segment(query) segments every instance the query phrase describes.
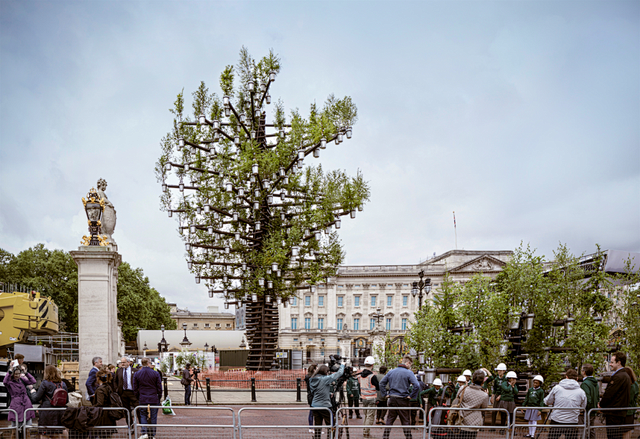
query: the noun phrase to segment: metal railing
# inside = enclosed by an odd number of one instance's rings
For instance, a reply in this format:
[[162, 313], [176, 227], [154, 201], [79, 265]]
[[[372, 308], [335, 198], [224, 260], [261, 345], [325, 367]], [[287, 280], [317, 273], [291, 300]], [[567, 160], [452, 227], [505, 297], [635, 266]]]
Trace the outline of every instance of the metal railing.
[[[586, 422], [580, 422], [580, 415], [584, 415], [585, 410], [581, 408], [563, 407], [516, 407], [513, 413], [513, 421], [511, 425], [512, 437], [529, 435], [536, 439], [559, 439], [562, 435], [566, 439], [584, 439], [587, 426]], [[534, 413], [538, 411], [540, 419], [527, 419], [532, 417], [537, 418]], [[533, 422], [535, 420], [537, 424], [528, 424], [529, 421]], [[537, 421], [543, 421], [542, 425]]]
[[5, 432], [8, 432], [10, 437], [15, 435], [16, 439], [18, 437], [18, 433], [20, 429], [20, 425], [17, 421], [18, 419], [17, 412], [12, 409], [1, 409], [0, 414], [7, 414], [5, 415], [13, 414], [15, 421], [15, 425], [9, 425], [3, 426], [2, 427], [0, 423], [0, 437], [5, 437]]
[[[638, 438], [640, 435], [640, 425], [637, 420], [640, 416], [640, 408], [636, 407], [630, 407], [626, 408], [621, 408], [591, 409], [588, 414], [588, 418], [586, 421], [588, 428], [587, 439], [621, 439]], [[613, 424], [606, 422], [614, 420], [609, 415], [616, 414], [622, 424]], [[591, 420], [601, 416], [603, 422], [602, 425], [592, 425]], [[634, 411], [630, 415], [628, 411]]]
[[[499, 413], [509, 419], [509, 412], [503, 408], [486, 408], [482, 409], [474, 408], [433, 407], [429, 412], [428, 419], [428, 432], [426, 437], [433, 439], [448, 438], [455, 437], [459, 439], [486, 439], [491, 438], [495, 439], [497, 433], [500, 438], [509, 438], [509, 430], [511, 426], [508, 422], [505, 426], [497, 425], [485, 425], [485, 415], [489, 413]], [[459, 423], [450, 425], [448, 424], [450, 415], [452, 411], [458, 412]], [[471, 425], [479, 421], [480, 425]], [[478, 412], [480, 416], [474, 416]]]
[[[136, 439], [140, 438], [146, 434], [148, 438], [152, 437], [202, 439], [236, 439], [236, 429], [237, 425], [235, 412], [232, 408], [222, 407], [165, 406], [156, 406], [147, 405], [135, 407], [135, 419], [134, 430]], [[155, 425], [151, 422], [155, 418]]]
[[[26, 419], [29, 412], [33, 412], [38, 415], [40, 425], [29, 425], [25, 424], [20, 427], [23, 429], [25, 439], [40, 439], [43, 437], [58, 436], [66, 433], [67, 437], [72, 438], [89, 437], [93, 439], [131, 439], [131, 432], [127, 424], [129, 414], [126, 409], [105, 407], [101, 408], [100, 417], [88, 417], [88, 424], [83, 426], [81, 421], [76, 422], [77, 428], [70, 428], [62, 425], [62, 417], [70, 409], [63, 407], [58, 408], [30, 408], [25, 411], [24, 419]], [[117, 421], [110, 416], [115, 416], [118, 412], [126, 418], [123, 425], [117, 425]], [[44, 420], [48, 425], [42, 425]]]
[[[244, 407], [238, 411], [238, 425], [239, 439], [263, 439], [267, 438], [298, 439], [305, 437], [311, 437], [312, 432], [315, 439], [331, 439], [333, 435], [333, 414], [329, 408], [322, 408], [303, 407], [298, 408]], [[317, 426], [309, 424], [309, 417], [310, 413], [322, 413], [325, 419], [330, 420], [328, 425]], [[268, 415], [278, 413], [279, 424], [274, 423]]]
[[[358, 408], [363, 413], [363, 424], [351, 425], [348, 420], [348, 411], [355, 409], [352, 407], [343, 407], [339, 408], [336, 414], [336, 421], [337, 423], [334, 438], [356, 439], [374, 437], [381, 437], [391, 439], [409, 438], [416, 439], [426, 437], [426, 420], [425, 411], [420, 407], [366, 407], [362, 406]], [[385, 411], [387, 418], [392, 414], [396, 421], [393, 425], [380, 425], [376, 424], [376, 412]], [[401, 417], [406, 416], [410, 423], [407, 425], [402, 425]], [[405, 412], [401, 416], [400, 411]], [[372, 423], [364, 425], [368, 421]], [[410, 424], [413, 420], [414, 424]]]

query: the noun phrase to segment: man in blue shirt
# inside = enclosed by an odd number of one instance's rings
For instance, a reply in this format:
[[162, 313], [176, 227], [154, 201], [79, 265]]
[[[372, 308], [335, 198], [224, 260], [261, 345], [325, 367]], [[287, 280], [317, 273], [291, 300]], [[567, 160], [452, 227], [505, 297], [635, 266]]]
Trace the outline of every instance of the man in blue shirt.
[[98, 386], [96, 382], [96, 375], [99, 370], [102, 366], [102, 357], [94, 357], [92, 360], [92, 368], [89, 373], [88, 378], [85, 384], [87, 389], [86, 399], [91, 401], [93, 403], [94, 394]]
[[[419, 383], [411, 369], [413, 361], [410, 356], [405, 356], [399, 365], [385, 376], [379, 386], [388, 400], [388, 413], [386, 421], [386, 425], [393, 425], [398, 415], [402, 425], [410, 425], [410, 410], [401, 410], [396, 408], [410, 408], [410, 386], [413, 385], [413, 389], [420, 389]], [[412, 439], [411, 428], [404, 428], [403, 431], [406, 439]], [[383, 438], [388, 439], [390, 435], [390, 428], [385, 428]], [[389, 390], [386, 389], [388, 383]]]

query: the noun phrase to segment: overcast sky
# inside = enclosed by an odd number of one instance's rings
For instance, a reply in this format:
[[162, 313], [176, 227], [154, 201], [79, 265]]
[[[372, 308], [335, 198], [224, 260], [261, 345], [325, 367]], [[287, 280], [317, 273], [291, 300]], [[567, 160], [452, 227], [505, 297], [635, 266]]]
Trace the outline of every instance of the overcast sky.
[[236, 63], [243, 44], [256, 59], [273, 49], [282, 58], [282, 68], [270, 94], [282, 98], [287, 109], [298, 108], [307, 113], [310, 102], [322, 103], [330, 93], [352, 96], [360, 114], [351, 140], [323, 151], [320, 160], [325, 169], [341, 168], [354, 175], [359, 168], [371, 185], [371, 200], [355, 220], [344, 220], [341, 234], [348, 264], [411, 264], [456, 248], [452, 212], [456, 212], [458, 249], [513, 250], [524, 240], [549, 258], [559, 243], [566, 243], [575, 254], [594, 252], [596, 242], [606, 249], [640, 251], [640, 2], [535, 1], [468, 2], [350, 1], [223, 2], [205, 1], [0, 1], [0, 246], [14, 254], [38, 243], [67, 251], [76, 249], [87, 230], [81, 199], [100, 177], [108, 180], [107, 194], [117, 210], [118, 221], [114, 237], [124, 260], [142, 269], [164, 297], [194, 311], [223, 302], [209, 299], [204, 285], [196, 285], [187, 268], [175, 221], [159, 210], [160, 187], [153, 172], [161, 137], [171, 129], [172, 117], [168, 110], [183, 87], [189, 97], [203, 79], [219, 95], [218, 77], [225, 65]]

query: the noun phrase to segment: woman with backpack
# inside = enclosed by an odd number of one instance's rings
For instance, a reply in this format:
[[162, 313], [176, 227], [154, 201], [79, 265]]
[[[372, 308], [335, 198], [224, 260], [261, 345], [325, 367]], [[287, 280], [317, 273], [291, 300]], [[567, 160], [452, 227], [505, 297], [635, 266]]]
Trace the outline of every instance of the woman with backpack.
[[[304, 379], [306, 385], [307, 393], [307, 397], [308, 405], [311, 407], [313, 399], [313, 393], [310, 387], [310, 380], [314, 373], [317, 368], [317, 364], [311, 364], [308, 369], [306, 375]], [[313, 411], [311, 409], [308, 416], [308, 421], [310, 428], [314, 425]], [[311, 428], [310, 433], [314, 431]]]
[[36, 417], [33, 411], [28, 412], [25, 420], [25, 410], [32, 408], [32, 403], [27, 393], [27, 386], [35, 384], [36, 380], [32, 375], [24, 371], [18, 366], [9, 371], [5, 376], [3, 382], [11, 398], [11, 402], [9, 408], [13, 410], [17, 413], [17, 419], [11, 411], [8, 415], [8, 420], [12, 422], [12, 426], [26, 422], [27, 425], [32, 425], [32, 420]]
[[[62, 382], [62, 378], [58, 369], [52, 365], [47, 365], [44, 371], [44, 377], [32, 401], [40, 404], [40, 409], [59, 408], [65, 408], [68, 401], [68, 390], [65, 383]], [[38, 422], [40, 438], [57, 434], [62, 434], [65, 439], [68, 434], [65, 428], [49, 429], [46, 427], [62, 427], [61, 418], [65, 410], [41, 410], [39, 413], [39, 420]]]
[[[96, 380], [99, 386], [96, 390], [94, 407], [112, 407], [111, 400], [111, 394], [113, 391], [110, 383], [111, 379], [111, 375], [107, 369], [100, 369], [96, 375]], [[111, 415], [116, 415], [115, 411], [103, 411], [102, 417], [98, 425], [103, 426], [115, 426], [116, 422]]]

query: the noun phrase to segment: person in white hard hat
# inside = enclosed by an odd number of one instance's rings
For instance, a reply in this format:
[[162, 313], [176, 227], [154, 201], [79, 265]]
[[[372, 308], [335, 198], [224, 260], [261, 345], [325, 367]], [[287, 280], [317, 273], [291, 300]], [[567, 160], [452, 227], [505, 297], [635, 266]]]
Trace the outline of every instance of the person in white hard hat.
[[[429, 419], [428, 415], [431, 409], [439, 405], [441, 405], [441, 401], [443, 392], [443, 384], [440, 378], [435, 378], [431, 386], [421, 392], [420, 398], [426, 400], [427, 404], [426, 410], [425, 412], [428, 420]], [[440, 412], [435, 412], [437, 416]]]
[[[536, 375], [533, 379], [533, 386], [529, 388], [527, 394], [523, 403], [523, 407], [544, 407], [544, 391], [541, 387], [544, 381], [543, 377], [540, 375]], [[525, 412], [525, 420], [527, 420], [529, 425], [529, 434], [524, 436], [534, 438], [535, 436], [537, 421], [541, 419], [540, 410], [528, 409]]]
[[[373, 367], [375, 363], [374, 357], [368, 355], [364, 362], [364, 369], [358, 377], [358, 381], [360, 389], [360, 393], [362, 400], [364, 421], [362, 425], [373, 425], [375, 417], [375, 410], [367, 409], [376, 406], [376, 401], [377, 393], [379, 390], [379, 383], [377, 378], [373, 371]], [[365, 427], [363, 430], [363, 437], [366, 438], [370, 437], [370, 429]]]
[[[501, 385], [498, 408], [505, 408], [508, 412], [509, 424], [511, 424], [513, 419], [513, 412], [515, 408], [515, 399], [518, 393], [518, 389], [516, 385], [517, 375], [514, 371], [509, 371], [506, 375], [506, 381], [503, 381]], [[505, 426], [507, 420], [505, 415], [501, 411], [501, 426]]]
[[456, 384], [451, 400], [454, 401], [457, 396], [461, 388], [465, 386], [467, 383], [467, 379], [464, 375], [460, 375], [457, 379]]
[[470, 383], [472, 379], [472, 372], [468, 369], [464, 371], [462, 375], [466, 378], [467, 383]]
[[[495, 409], [498, 405], [500, 398], [501, 387], [502, 383], [506, 380], [505, 374], [507, 369], [505, 363], [501, 363], [495, 368], [497, 376], [490, 374], [488, 370], [485, 372], [488, 373], [488, 377], [485, 381], [483, 387], [488, 390], [491, 388], [492, 392], [491, 398], [490, 402]], [[491, 418], [492, 416], [492, 425], [495, 426], [496, 424], [497, 411], [492, 411]], [[493, 381], [493, 387], [490, 386]]]

